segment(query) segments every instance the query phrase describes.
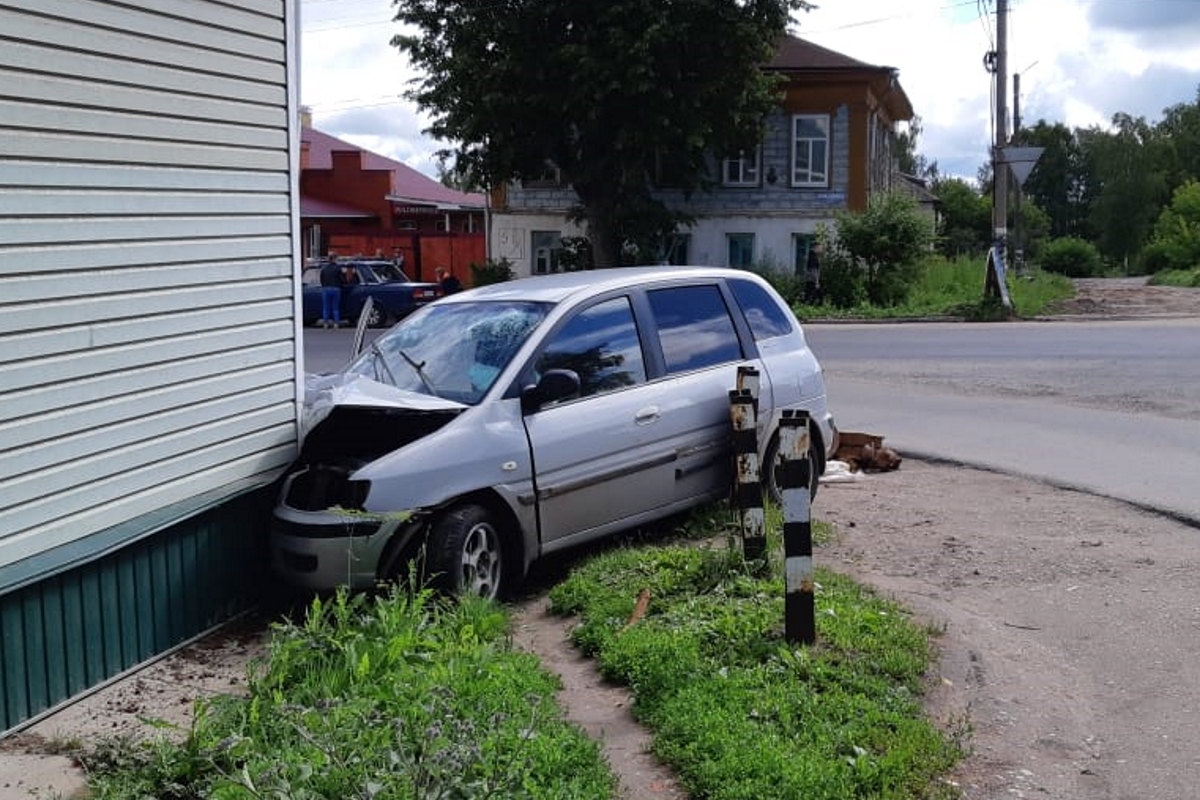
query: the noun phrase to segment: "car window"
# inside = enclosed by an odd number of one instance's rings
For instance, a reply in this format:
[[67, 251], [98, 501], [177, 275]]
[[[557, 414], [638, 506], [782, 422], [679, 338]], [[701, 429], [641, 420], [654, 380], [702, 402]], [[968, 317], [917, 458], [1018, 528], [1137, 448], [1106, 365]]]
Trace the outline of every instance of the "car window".
[[652, 290], [648, 293], [668, 371], [677, 372], [697, 369], [742, 358], [741, 346], [720, 289], [715, 285], [701, 285]]
[[539, 375], [550, 369], [570, 369], [578, 374], [581, 382], [581, 396], [588, 396], [646, 382], [646, 374], [641, 344], [628, 297], [619, 297], [587, 308], [568, 321], [548, 342], [535, 367]]
[[792, 317], [788, 310], [782, 308], [775, 298], [760, 285], [752, 281], [740, 279], [730, 279], [729, 283], [738, 304], [745, 316], [756, 340], [760, 340], [790, 334], [793, 330]]

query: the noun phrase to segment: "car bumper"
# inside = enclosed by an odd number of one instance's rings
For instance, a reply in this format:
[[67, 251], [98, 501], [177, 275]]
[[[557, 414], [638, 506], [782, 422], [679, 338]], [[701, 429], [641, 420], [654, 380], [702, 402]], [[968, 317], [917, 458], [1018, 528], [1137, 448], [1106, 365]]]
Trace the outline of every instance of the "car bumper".
[[349, 516], [330, 511], [308, 512], [281, 506], [276, 508], [270, 535], [271, 565], [272, 571], [293, 586], [319, 591], [331, 590], [344, 586], [357, 590], [374, 587], [379, 580], [380, 560], [399, 524], [391, 519], [382, 521]]

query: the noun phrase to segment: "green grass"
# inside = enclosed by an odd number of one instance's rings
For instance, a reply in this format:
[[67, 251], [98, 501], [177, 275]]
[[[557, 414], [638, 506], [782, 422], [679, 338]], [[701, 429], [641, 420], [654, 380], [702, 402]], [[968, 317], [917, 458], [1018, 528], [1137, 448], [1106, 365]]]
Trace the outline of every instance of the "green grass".
[[[554, 610], [580, 616], [575, 639], [610, 679], [630, 686], [637, 716], [652, 730], [656, 754], [676, 769], [691, 797], [713, 800], [776, 798], [956, 798], [941, 777], [961, 755], [956, 742], [925, 720], [920, 702], [924, 675], [933, 657], [929, 631], [912, 621], [905, 610], [839, 575], [817, 571], [817, 643], [806, 647], [784, 641], [782, 583], [778, 553], [768, 563], [744, 563], [736, 537], [736, 517], [724, 506], [710, 506], [674, 526], [669, 542], [643, 534], [596, 554], [550, 592]], [[180, 741], [112, 739], [81, 753], [93, 798], [340, 798], [371, 800], [442, 798], [615, 798], [616, 782], [598, 745], [565, 720], [553, 696], [559, 683], [529, 655], [511, 648], [505, 609], [476, 600], [450, 604], [425, 591], [400, 590], [380, 595], [338, 596], [312, 604], [303, 622], [276, 625], [266, 661], [251, 670], [247, 697], [226, 697], [200, 704], [195, 722]], [[645, 589], [652, 597], [647, 617], [627, 627], [636, 598]], [[781, 529], [780, 509], [768, 507], [767, 530]], [[813, 534], [818, 543], [831, 537], [830, 526], [816, 522]]]
[[[933, 256], [922, 264], [917, 282], [911, 288], [907, 300], [902, 304], [890, 307], [877, 307], [865, 303], [849, 309], [839, 309], [826, 304], [818, 305], [796, 304], [793, 309], [801, 320], [828, 319], [901, 319], [919, 317], [953, 317], [981, 320], [995, 319], [1003, 317], [996, 308], [990, 308], [983, 300], [985, 265], [983, 260], [959, 259], [952, 261]], [[1074, 296], [1072, 283], [1067, 278], [1038, 270], [1029, 270], [1025, 276], [1008, 275], [1009, 294], [1017, 317], [1032, 317], [1044, 314], [1051, 303]]]
[[1200, 268], [1189, 270], [1170, 270], [1157, 273], [1150, 278], [1150, 285], [1186, 287], [1200, 287]]
[[[777, 552], [770, 576], [760, 577], [742, 561], [739, 550], [719, 543], [708, 547], [681, 545], [619, 549], [596, 557], [550, 591], [553, 610], [582, 618], [573, 636], [578, 646], [597, 660], [605, 676], [632, 689], [637, 716], [653, 730], [656, 754], [675, 768], [690, 795], [714, 800], [892, 798], [954, 797], [954, 789], [938, 779], [961, 757], [959, 745], [924, 718], [920, 701], [924, 675], [933, 657], [928, 630], [913, 622], [906, 611], [833, 572], [817, 570], [817, 644], [808, 648], [784, 640], [783, 584]], [[651, 597], [647, 616], [632, 626], [626, 626], [637, 598], [645, 590]]]
[[500, 608], [477, 601], [448, 605], [425, 593], [398, 592], [384, 596], [338, 596], [328, 602], [315, 601], [302, 625], [283, 624], [274, 631], [267, 664], [250, 678], [248, 698], [226, 697], [200, 707], [196, 722], [182, 743], [110, 741], [83, 755], [93, 798], [364, 798], [610, 798], [616, 785], [597, 744], [564, 720], [554, 697], [559, 682], [530, 656], [507, 645], [507, 617]]

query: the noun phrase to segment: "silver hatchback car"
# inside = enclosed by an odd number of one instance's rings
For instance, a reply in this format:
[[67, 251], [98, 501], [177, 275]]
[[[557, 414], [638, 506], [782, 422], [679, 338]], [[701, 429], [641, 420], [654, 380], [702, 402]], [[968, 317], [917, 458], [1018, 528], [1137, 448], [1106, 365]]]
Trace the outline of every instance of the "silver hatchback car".
[[[481, 287], [438, 300], [416, 311], [381, 336], [339, 373], [310, 379], [301, 455], [283, 479], [271, 531], [273, 567], [286, 581], [309, 589], [364, 588], [405, 575], [415, 558], [433, 584], [446, 591], [496, 598], [516, 587], [533, 561], [543, 555], [664, 517], [728, 494], [733, 483], [729, 397], [741, 365], [760, 371], [759, 434], [761, 463], [774, 464], [782, 411], [802, 408], [811, 414], [813, 488], [838, 435], [827, 406], [823, 373], [791, 311], [766, 281], [747, 271], [705, 267], [649, 267], [555, 274]], [[776, 493], [773, 468], [763, 480]]]

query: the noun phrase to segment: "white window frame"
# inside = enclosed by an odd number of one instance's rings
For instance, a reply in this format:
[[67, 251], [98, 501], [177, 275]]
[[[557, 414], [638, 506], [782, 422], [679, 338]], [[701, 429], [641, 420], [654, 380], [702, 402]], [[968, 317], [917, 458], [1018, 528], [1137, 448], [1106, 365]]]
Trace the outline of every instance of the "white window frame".
[[[797, 114], [792, 116], [791, 159], [792, 167], [791, 186], [796, 187], [829, 187], [831, 138], [830, 133], [831, 126], [829, 114]], [[800, 135], [800, 129], [804, 124], [815, 122], [822, 131], [822, 136]], [[801, 166], [801, 155], [806, 166]]]
[[727, 186], [759, 186], [760, 162], [760, 151], [757, 147], [753, 152], [752, 158], [747, 158], [744, 150], [737, 157], [724, 159], [722, 166], [722, 185]]

